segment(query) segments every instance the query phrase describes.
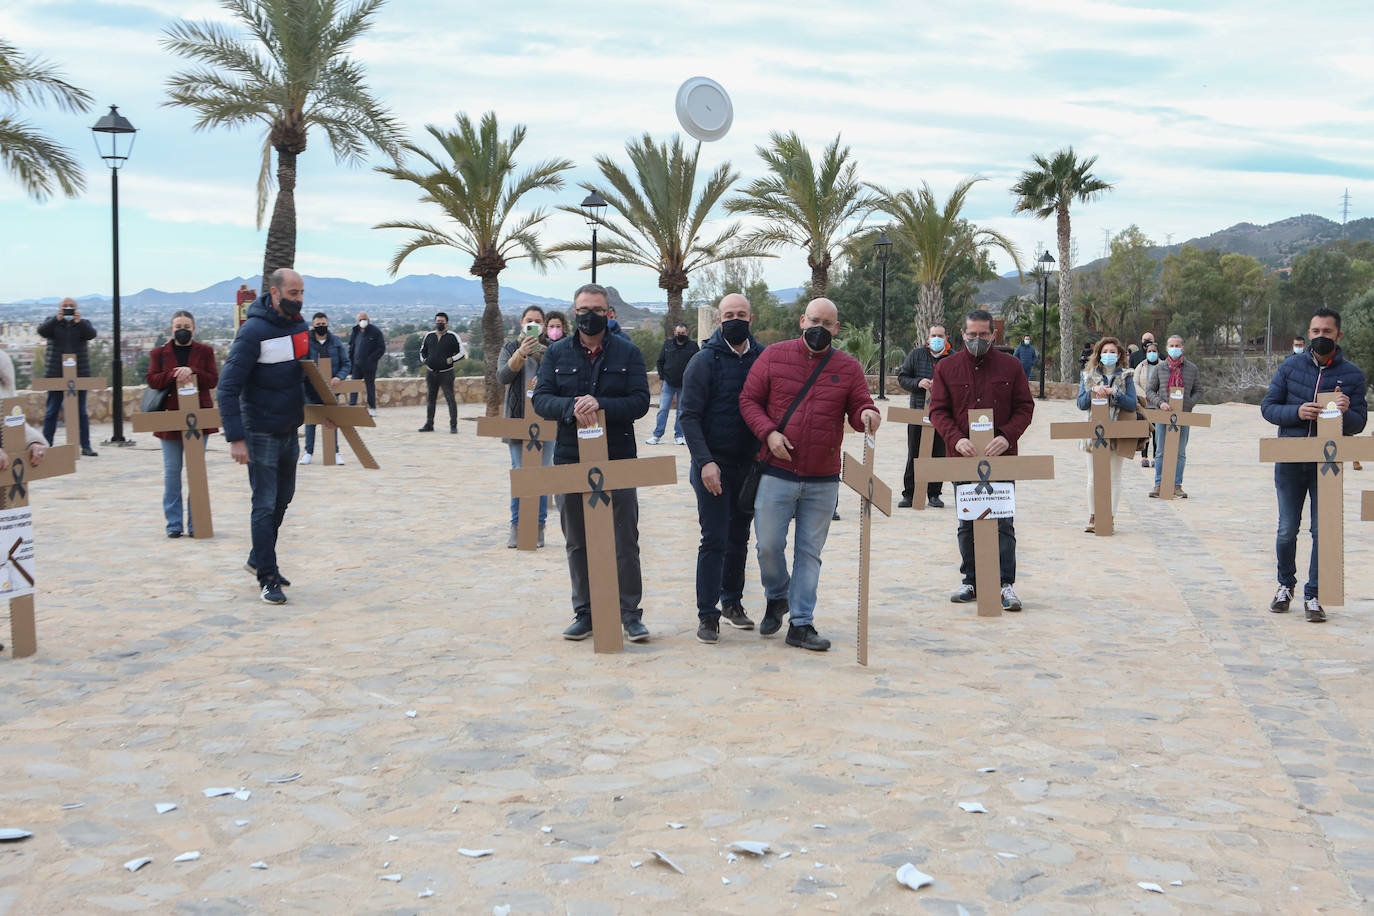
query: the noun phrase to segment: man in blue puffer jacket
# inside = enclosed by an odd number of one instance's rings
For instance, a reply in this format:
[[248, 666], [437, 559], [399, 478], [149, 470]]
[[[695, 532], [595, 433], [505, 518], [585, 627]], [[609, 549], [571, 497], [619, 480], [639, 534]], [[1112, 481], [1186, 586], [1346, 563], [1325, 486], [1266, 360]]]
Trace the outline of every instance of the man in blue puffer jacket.
[[290, 583], [281, 576], [276, 557], [277, 534], [294, 492], [298, 452], [297, 431], [304, 419], [303, 370], [297, 361], [308, 354], [308, 331], [300, 314], [303, 303], [303, 279], [296, 271], [282, 267], [271, 274], [269, 291], [252, 303], [221, 371], [217, 392], [224, 436], [230, 444], [230, 456], [240, 464], [247, 464], [252, 495], [251, 526], [252, 547], [245, 567], [257, 576], [264, 602], [279, 604], [286, 602], [282, 587]]
[[698, 641], [712, 646], [718, 642], [720, 618], [738, 629], [753, 630], [754, 624], [741, 605], [752, 515], [738, 508], [739, 492], [760, 444], [742, 417], [738, 398], [751, 368], [762, 349], [749, 330], [752, 318], [750, 301], [742, 294], [732, 293], [722, 298], [718, 307], [720, 325], [702, 349], [691, 357], [683, 376], [679, 417], [691, 456], [689, 479], [696, 494], [701, 537], [696, 566], [696, 592], [699, 622]]
[[[1337, 343], [1341, 337], [1341, 316], [1332, 309], [1317, 308], [1310, 319], [1308, 351], [1292, 355], [1282, 363], [1272, 379], [1260, 409], [1265, 420], [1279, 427], [1278, 437], [1315, 437], [1317, 418], [1327, 403], [1332, 401], [1341, 414], [1343, 435], [1352, 436], [1361, 433], [1367, 422], [1366, 379], [1361, 369], [1345, 359]], [[1296, 545], [1304, 504], [1310, 501], [1309, 517], [1312, 544], [1307, 581], [1304, 588], [1304, 606], [1308, 622], [1324, 622], [1327, 617], [1318, 599], [1317, 462], [1275, 464], [1274, 475], [1279, 511], [1276, 545], [1278, 588], [1269, 608], [1275, 613], [1288, 612], [1296, 582]]]

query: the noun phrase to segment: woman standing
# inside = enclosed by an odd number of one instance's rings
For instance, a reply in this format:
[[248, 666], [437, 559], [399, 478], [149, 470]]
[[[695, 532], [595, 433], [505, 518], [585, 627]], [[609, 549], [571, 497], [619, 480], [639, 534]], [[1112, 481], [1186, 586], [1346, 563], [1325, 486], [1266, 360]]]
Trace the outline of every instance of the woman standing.
[[[527, 405], [538, 375], [540, 362], [550, 342], [545, 332], [545, 314], [542, 308], [530, 305], [522, 312], [517, 337], [504, 345], [498, 361], [498, 382], [507, 386], [503, 417], [522, 418], [534, 412]], [[513, 497], [510, 502], [510, 529], [507, 548], [516, 548], [519, 517], [519, 500]], [[510, 451], [512, 468], [520, 468], [525, 454], [525, 440], [506, 439]], [[537, 546], [543, 548], [548, 502], [548, 497], [541, 495], [539, 501], [538, 535]], [[543, 466], [552, 466], [554, 449], [548, 444], [538, 452]]]
[[[1093, 403], [1105, 401], [1109, 406], [1110, 421], [1117, 421], [1120, 411], [1134, 412], [1137, 400], [1133, 374], [1121, 364], [1123, 347], [1115, 337], [1104, 337], [1094, 345], [1081, 376], [1077, 404], [1080, 409], [1090, 413]], [[1111, 511], [1115, 517], [1120, 493], [1122, 458], [1116, 453], [1117, 440], [1113, 439], [1109, 441], [1109, 466], [1111, 481]], [[1086, 439], [1080, 441], [1080, 449], [1087, 453], [1087, 493], [1090, 509], [1094, 504], [1094, 458], [1091, 447], [1092, 440]], [[1091, 514], [1085, 532], [1095, 533], [1095, 514]]]
[[[152, 350], [146, 380], [149, 388], [170, 388], [163, 410], [181, 410], [180, 396], [195, 398], [200, 408], [214, 408], [211, 393], [219, 381], [213, 348], [193, 340], [195, 323], [190, 311], [178, 310], [171, 321], [172, 339], [162, 346]], [[180, 538], [183, 533], [183, 503], [181, 485], [184, 443], [182, 433], [172, 431], [153, 433], [161, 442], [164, 465], [164, 486], [163, 507], [168, 538]], [[203, 430], [198, 447], [204, 449], [209, 435], [218, 431], [212, 428]], [[191, 534], [194, 529], [194, 519], [187, 517], [185, 531]]]
[[[1157, 344], [1153, 341], [1147, 341], [1145, 345], [1145, 358], [1139, 362], [1134, 371], [1134, 386], [1138, 399], [1141, 392], [1148, 392], [1151, 379], [1159, 367], [1159, 354]], [[1141, 466], [1148, 468], [1152, 466], [1152, 461], [1148, 455], [1154, 444], [1154, 435], [1148, 435], [1140, 439]], [[1136, 413], [1137, 419], [1146, 419], [1138, 407]]]

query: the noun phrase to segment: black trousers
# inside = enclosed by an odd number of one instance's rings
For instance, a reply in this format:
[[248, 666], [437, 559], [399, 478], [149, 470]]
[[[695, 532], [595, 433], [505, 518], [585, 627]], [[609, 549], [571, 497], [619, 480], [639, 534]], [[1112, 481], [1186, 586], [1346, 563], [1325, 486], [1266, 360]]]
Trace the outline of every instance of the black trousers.
[[[922, 434], [933, 436], [932, 457], [946, 457], [946, 450], [944, 440], [933, 427], [907, 425], [908, 451], [904, 474], [903, 499], [912, 500], [915, 486], [914, 471], [912, 463], [919, 451]], [[929, 481], [926, 486], [926, 499], [942, 495], [942, 481]]]
[[437, 396], [439, 389], [443, 390], [448, 406], [451, 429], [457, 427], [457, 412], [454, 388], [454, 373], [451, 369], [438, 372], [431, 370], [426, 372], [427, 392], [427, 404], [426, 425], [433, 425], [437, 402]]
[[[638, 506], [636, 488], [610, 491], [622, 623], [641, 619], [642, 582], [638, 538]], [[556, 498], [563, 533], [572, 589], [572, 603], [575, 617], [586, 617], [591, 615], [591, 599], [587, 560], [588, 543], [586, 539], [584, 509], [588, 494], [559, 494]], [[591, 549], [603, 552], [612, 548], [612, 544], [590, 544]]]
[[[1016, 575], [1016, 557], [1015, 553], [1016, 539], [1012, 518], [998, 519], [1000, 581], [1002, 585], [1011, 585], [1015, 583]], [[960, 569], [963, 583], [976, 588], [974, 536], [974, 528], [972, 520], [961, 520], [958, 524], [957, 538], [961, 559]]]
[[[354, 375], [354, 379], [359, 379], [364, 381], [367, 404], [369, 408], [376, 409], [376, 403], [375, 387], [376, 375], [376, 369], [368, 373]], [[349, 397], [349, 405], [352, 406], [357, 404], [358, 397], [356, 392], [352, 392]]]

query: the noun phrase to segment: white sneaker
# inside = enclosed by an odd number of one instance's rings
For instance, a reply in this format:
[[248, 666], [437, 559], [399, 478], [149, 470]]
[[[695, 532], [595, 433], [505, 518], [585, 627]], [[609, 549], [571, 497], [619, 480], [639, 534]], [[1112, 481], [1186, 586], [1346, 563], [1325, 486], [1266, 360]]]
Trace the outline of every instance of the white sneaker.
[[679, 436], [674, 439], [676, 445], [683, 446], [681, 445], [686, 445], [686, 440], [684, 436]]
[[658, 436], [650, 436], [644, 440], [645, 444], [654, 445], [660, 444], [662, 438]]
[[368, 408], [368, 413], [369, 417], [375, 418], [376, 414], [376, 410], [372, 408]]
[[304, 452], [301, 456], [299, 463], [301, 465], [310, 465], [312, 461], [312, 454], [309, 452]]
[[336, 456], [335, 457], [336, 461], [336, 465], [343, 465], [344, 461], [340, 452], [336, 452]]
[[1022, 610], [1022, 604], [1011, 585], [1005, 583], [1001, 588], [1001, 602], [1003, 610], [1017, 612]]

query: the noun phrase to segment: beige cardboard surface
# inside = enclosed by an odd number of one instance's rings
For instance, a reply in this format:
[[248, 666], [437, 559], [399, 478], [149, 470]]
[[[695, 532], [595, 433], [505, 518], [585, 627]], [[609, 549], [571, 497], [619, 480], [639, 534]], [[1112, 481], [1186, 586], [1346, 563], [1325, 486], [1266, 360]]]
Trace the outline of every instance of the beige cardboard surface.
[[[928, 411], [919, 409], [889, 406], [886, 417], [887, 421], [922, 427], [926, 432], [919, 437], [918, 451], [912, 460], [927, 459], [933, 457], [934, 428], [928, 419]], [[912, 504], [913, 510], [922, 511], [926, 508], [926, 500], [924, 496], [924, 488], [928, 481], [915, 477]]]
[[135, 432], [178, 432], [182, 434], [184, 462], [186, 470], [193, 537], [197, 539], [206, 539], [214, 537], [212, 513], [205, 454], [203, 429], [219, 428], [222, 421], [217, 408], [195, 408], [134, 414], [130, 421]]
[[[542, 464], [543, 449], [554, 449], [558, 422], [539, 418], [517, 418], [483, 417], [477, 420], [477, 436], [522, 440], [524, 453], [536, 467]], [[517, 549], [531, 551], [537, 549], [538, 509], [538, 499], [543, 493], [532, 496], [517, 497], [512, 492], [512, 498], [519, 498], [519, 514], [517, 530]]]
[[[1156, 455], [1156, 460], [1165, 462], [1161, 466], [1161, 484], [1158, 498], [1172, 501], [1176, 484], [1177, 460], [1181, 427], [1211, 427], [1211, 418], [1210, 414], [1190, 413], [1179, 410], [1145, 409], [1140, 412], [1153, 423], [1166, 425], [1163, 450]], [[1170, 388], [1170, 402], [1178, 401], [1181, 405], [1183, 388]]]
[[1135, 441], [1150, 429], [1149, 422], [1133, 418], [1110, 421], [1110, 405], [1092, 403], [1089, 420], [1071, 423], [1051, 423], [1050, 428], [1050, 439], [1086, 438], [1094, 445], [1091, 452], [1094, 462], [1094, 531], [1099, 538], [1114, 534], [1114, 521], [1111, 509], [1111, 474], [1112, 439], [1126, 441], [1133, 447]]
[[[63, 375], [56, 378], [36, 378], [31, 381], [30, 388], [37, 391], [66, 391], [62, 401], [62, 412], [66, 444], [73, 444], [73, 429], [80, 429], [74, 425], [75, 413], [79, 406], [78, 391], [102, 390], [108, 387], [106, 379], [95, 377], [81, 377], [77, 375], [76, 354], [64, 354], [62, 358]], [[74, 413], [69, 413], [68, 405]]]
[[874, 468], [876, 449], [871, 447], [865, 437], [862, 463], [847, 452], [843, 453], [842, 481], [860, 495], [860, 526], [857, 631], [857, 660], [860, 665], [866, 666], [868, 662], [868, 607], [871, 543], [871, 510], [875, 506], [887, 516], [891, 516], [891, 490], [876, 474]]
[[[374, 427], [376, 423], [363, 406], [344, 406], [336, 403], [335, 394], [329, 387], [327, 380], [313, 360], [300, 360], [309, 383], [324, 403], [319, 405], [306, 404], [305, 409], [305, 423], [323, 425], [326, 419], [334, 423], [338, 432], [342, 433], [362, 465], [367, 468], [378, 469], [378, 464], [355, 429], [359, 426]], [[337, 449], [337, 443], [332, 434], [336, 431], [324, 426], [321, 446], [324, 450], [325, 465], [334, 465], [334, 455]], [[329, 372], [329, 359], [323, 358], [319, 360]]]

